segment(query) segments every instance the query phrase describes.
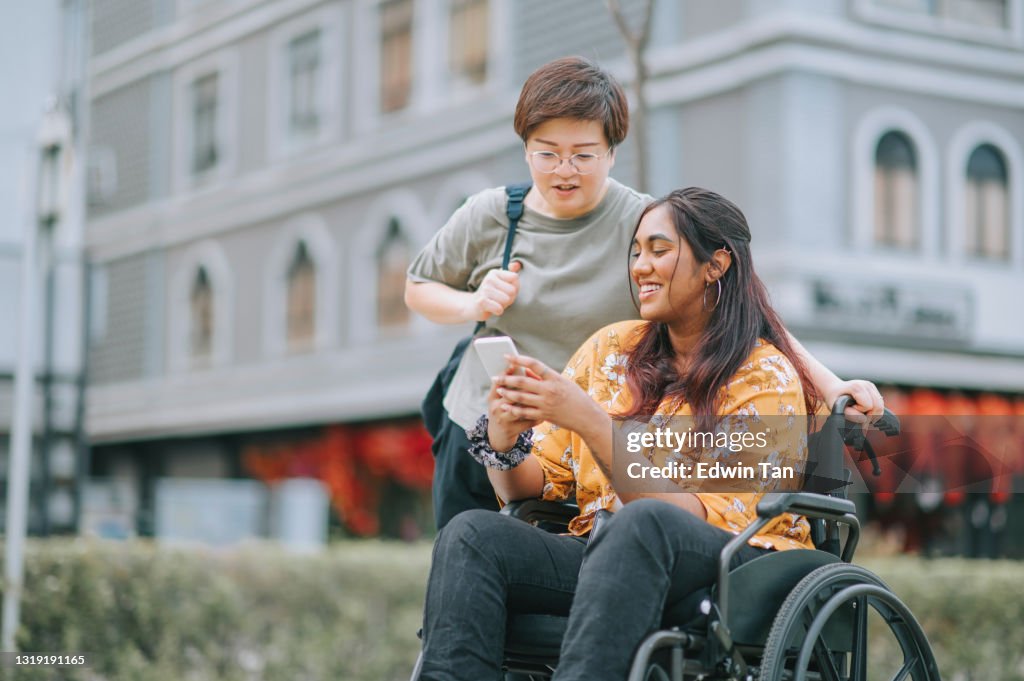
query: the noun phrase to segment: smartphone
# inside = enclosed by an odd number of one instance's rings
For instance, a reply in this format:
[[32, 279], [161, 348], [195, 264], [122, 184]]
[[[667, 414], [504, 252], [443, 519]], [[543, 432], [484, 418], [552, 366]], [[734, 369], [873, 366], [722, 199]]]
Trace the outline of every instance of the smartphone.
[[[518, 356], [518, 352], [512, 339], [507, 336], [495, 336], [476, 339], [473, 343], [477, 353], [489, 376], [497, 376], [503, 374], [508, 367], [508, 363], [503, 355], [511, 355]], [[520, 367], [516, 373], [524, 376], [525, 371]]]

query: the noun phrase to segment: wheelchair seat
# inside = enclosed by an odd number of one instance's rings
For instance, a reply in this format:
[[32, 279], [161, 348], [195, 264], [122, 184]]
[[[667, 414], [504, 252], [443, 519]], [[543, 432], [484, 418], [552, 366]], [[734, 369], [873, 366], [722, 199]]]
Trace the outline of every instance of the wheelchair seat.
[[[837, 556], [820, 550], [789, 550], [767, 553], [739, 566], [730, 572], [730, 582], [733, 596], [730, 600], [728, 618], [732, 636], [738, 646], [764, 646], [776, 613], [799, 582], [814, 570], [826, 564], [841, 562]], [[566, 631], [568, 616], [513, 613], [509, 618], [506, 630], [506, 659], [516, 665], [557, 665], [560, 643]], [[701, 635], [706, 632], [709, 609], [702, 611], [702, 605], [714, 602], [715, 586], [696, 590], [664, 613], [662, 627], [675, 627]]]

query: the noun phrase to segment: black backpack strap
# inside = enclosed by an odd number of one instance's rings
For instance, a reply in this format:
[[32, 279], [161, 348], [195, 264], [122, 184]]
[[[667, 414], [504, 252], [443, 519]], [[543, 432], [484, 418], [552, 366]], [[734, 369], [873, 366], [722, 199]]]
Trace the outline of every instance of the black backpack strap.
[[502, 261], [502, 269], [508, 269], [510, 263], [511, 251], [519, 220], [524, 212], [524, 198], [532, 186], [531, 182], [506, 185], [507, 205], [506, 211], [509, 222], [509, 226]]
[[[510, 263], [512, 246], [518, 226], [518, 222], [524, 212], [524, 198], [532, 186], [532, 182], [525, 182], [505, 186], [507, 201], [506, 213], [509, 221], [508, 231], [505, 242], [502, 261], [502, 269], [508, 270]], [[485, 322], [479, 321], [474, 330], [474, 336], [485, 326]]]

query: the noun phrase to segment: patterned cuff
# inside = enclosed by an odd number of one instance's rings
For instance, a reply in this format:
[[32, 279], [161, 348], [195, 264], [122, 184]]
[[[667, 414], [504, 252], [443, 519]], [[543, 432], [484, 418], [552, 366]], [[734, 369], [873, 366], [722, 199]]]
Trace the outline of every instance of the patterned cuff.
[[532, 428], [520, 433], [513, 447], [505, 452], [498, 452], [491, 447], [488, 436], [489, 417], [484, 413], [478, 420], [474, 426], [466, 432], [470, 445], [468, 449], [469, 454], [478, 462], [486, 467], [498, 470], [510, 470], [521, 464], [530, 455], [533, 445]]

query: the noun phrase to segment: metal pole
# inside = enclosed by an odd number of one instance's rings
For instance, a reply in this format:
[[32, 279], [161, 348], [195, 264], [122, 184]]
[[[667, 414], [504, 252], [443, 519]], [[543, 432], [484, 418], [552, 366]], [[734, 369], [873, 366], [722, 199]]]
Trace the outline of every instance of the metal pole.
[[86, 481], [89, 474], [91, 450], [85, 433], [85, 402], [89, 362], [92, 304], [92, 268], [86, 251], [83, 247], [80, 260], [82, 293], [81, 302], [83, 312], [81, 328], [81, 361], [76, 383], [75, 444], [76, 458], [74, 504], [74, 525], [76, 534], [82, 532], [82, 520]]
[[82, 320], [75, 423], [76, 463], [75, 486], [75, 532], [81, 534], [86, 483], [90, 470], [91, 448], [86, 431], [86, 392], [89, 366], [92, 325], [92, 268], [84, 237], [86, 183], [85, 160], [90, 122], [90, 83], [86, 74], [91, 40], [89, 25], [89, 0], [75, 0], [73, 8], [73, 22], [70, 32], [74, 39], [72, 55], [72, 65], [69, 75], [75, 94], [73, 115], [73, 149], [77, 159], [74, 170], [71, 199], [69, 207], [69, 222], [79, 236], [79, 259], [82, 270], [82, 296], [81, 300]]
[[41, 224], [41, 231], [44, 241], [41, 253], [45, 275], [44, 304], [44, 353], [42, 375], [43, 409], [42, 418], [43, 422], [40, 446], [40, 486], [39, 491], [40, 533], [44, 538], [51, 533], [51, 522], [49, 510], [50, 497], [52, 490], [51, 457], [53, 437], [54, 327], [53, 313], [55, 302], [55, 247], [53, 229], [54, 225], [48, 221]]
[[18, 342], [12, 426], [10, 436], [10, 456], [7, 498], [6, 521], [5, 580], [0, 648], [7, 652], [15, 652], [15, 637], [20, 615], [20, 602], [23, 586], [23, 554], [27, 520], [29, 472], [31, 454], [34, 365], [33, 350], [35, 346], [37, 269], [36, 254], [37, 228], [33, 225], [25, 231], [24, 248], [22, 255], [18, 329]]

